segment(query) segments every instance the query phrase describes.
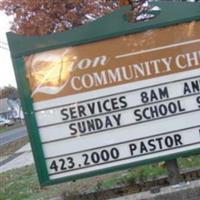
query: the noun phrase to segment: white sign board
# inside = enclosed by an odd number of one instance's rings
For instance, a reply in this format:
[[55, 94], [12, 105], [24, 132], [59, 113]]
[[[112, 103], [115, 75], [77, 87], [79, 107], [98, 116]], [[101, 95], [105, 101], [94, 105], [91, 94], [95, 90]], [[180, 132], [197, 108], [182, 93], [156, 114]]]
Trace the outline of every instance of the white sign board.
[[192, 28], [190, 23], [183, 24], [102, 41], [75, 47], [53, 50], [25, 57], [27, 75], [31, 89], [37, 123], [47, 166], [50, 180], [113, 168], [144, 162], [195, 150], [200, 148], [200, 33], [200, 22], [196, 22], [191, 34], [188, 34], [188, 27]]

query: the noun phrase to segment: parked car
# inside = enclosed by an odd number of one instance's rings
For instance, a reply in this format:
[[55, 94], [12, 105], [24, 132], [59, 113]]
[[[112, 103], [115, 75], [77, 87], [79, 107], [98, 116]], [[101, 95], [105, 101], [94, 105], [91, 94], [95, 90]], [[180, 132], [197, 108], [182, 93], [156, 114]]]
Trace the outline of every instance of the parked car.
[[1, 118], [0, 119], [0, 127], [5, 127], [9, 126], [14, 125], [14, 121], [12, 120]]

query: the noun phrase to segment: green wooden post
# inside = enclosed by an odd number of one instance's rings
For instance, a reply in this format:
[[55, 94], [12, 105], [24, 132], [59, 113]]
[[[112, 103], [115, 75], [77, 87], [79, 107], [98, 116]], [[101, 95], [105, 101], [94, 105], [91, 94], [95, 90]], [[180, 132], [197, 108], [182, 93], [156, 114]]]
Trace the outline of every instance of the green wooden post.
[[177, 159], [174, 159], [166, 161], [166, 165], [168, 174], [168, 178], [170, 185], [175, 185], [180, 183], [181, 182], [181, 178], [180, 171], [178, 165]]

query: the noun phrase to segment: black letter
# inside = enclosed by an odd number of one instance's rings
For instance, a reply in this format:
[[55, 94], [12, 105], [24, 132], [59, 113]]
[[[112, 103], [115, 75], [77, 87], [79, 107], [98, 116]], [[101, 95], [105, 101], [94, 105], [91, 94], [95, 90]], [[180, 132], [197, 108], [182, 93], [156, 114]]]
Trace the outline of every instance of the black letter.
[[110, 109], [109, 106], [107, 107], [107, 102], [108, 104], [109, 105], [110, 101], [108, 99], [103, 102], [103, 107], [105, 111], [111, 111], [111, 107]]
[[62, 120], [68, 120], [69, 118], [69, 116], [67, 112], [67, 109], [62, 109], [60, 112], [62, 113], [60, 114], [66, 117], [62, 118]]
[[184, 95], [188, 93], [189, 93], [190, 95], [191, 91], [187, 83], [184, 83]]
[[87, 105], [91, 114], [95, 114], [95, 103], [93, 101], [90, 105], [89, 102]]
[[169, 98], [168, 88], [166, 87], [164, 87], [163, 90], [160, 88], [159, 89], [160, 98], [162, 99], [167, 98]]
[[87, 116], [85, 112], [85, 107], [83, 105], [79, 105], [78, 108], [79, 117], [82, 117]]
[[150, 146], [149, 150], [152, 151], [156, 150], [156, 145], [154, 144], [155, 140], [154, 139], [150, 139], [148, 142], [149, 147]]
[[181, 102], [179, 101], [181, 100], [177, 101], [178, 107], [180, 112], [182, 112], [186, 110], [186, 109], [181, 107]]
[[162, 142], [161, 144], [161, 140], [163, 140], [163, 138], [161, 137], [159, 138], [154, 139], [157, 141], [158, 141], [159, 146], [160, 150], [163, 149]]
[[122, 103], [121, 108], [126, 108], [127, 106], [126, 97], [125, 96], [121, 96], [119, 99], [120, 103]]
[[182, 139], [181, 136], [182, 135], [177, 134], [175, 136], [174, 134], [175, 143], [178, 147], [178, 145], [183, 145], [182, 141], [180, 140]]
[[142, 115], [138, 114], [140, 113], [140, 109], [136, 109], [134, 112], [134, 115], [138, 117], [137, 119], [136, 117], [136, 121], [138, 121], [142, 120]]
[[134, 152], [137, 148], [136, 144], [130, 144], [129, 147], [132, 157], [134, 154]]
[[140, 153], [146, 152], [147, 154], [148, 150], [145, 145], [144, 142], [141, 142], [140, 149]]
[[[76, 125], [77, 124], [73, 123], [69, 125], [69, 129], [72, 131], [71, 134], [72, 135], [76, 135], [77, 134], [77, 130], [76, 127], [75, 129]], [[74, 128], [74, 126], [75, 126], [75, 127]]]
[[200, 97], [199, 95], [196, 99], [196, 100], [199, 105], [198, 106], [200, 109]]

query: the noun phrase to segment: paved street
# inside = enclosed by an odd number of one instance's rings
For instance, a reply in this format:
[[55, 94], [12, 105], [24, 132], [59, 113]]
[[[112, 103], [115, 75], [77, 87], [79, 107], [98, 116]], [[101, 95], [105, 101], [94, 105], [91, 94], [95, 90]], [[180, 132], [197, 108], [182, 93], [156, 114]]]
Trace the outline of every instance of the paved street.
[[0, 134], [0, 146], [4, 145], [21, 138], [27, 135], [26, 127], [19, 127], [21, 128], [17, 128]]

